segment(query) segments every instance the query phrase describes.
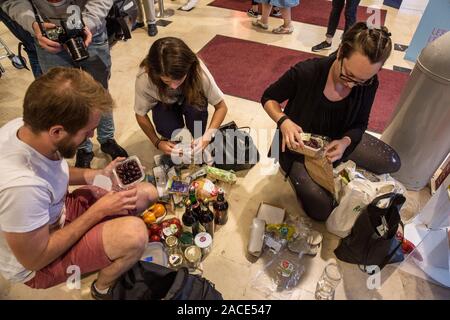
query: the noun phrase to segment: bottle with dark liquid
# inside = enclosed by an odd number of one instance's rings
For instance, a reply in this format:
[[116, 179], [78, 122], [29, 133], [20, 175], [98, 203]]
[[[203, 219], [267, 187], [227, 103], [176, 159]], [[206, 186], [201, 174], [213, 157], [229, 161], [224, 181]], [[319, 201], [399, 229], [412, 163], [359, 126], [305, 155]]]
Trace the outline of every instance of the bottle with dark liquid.
[[199, 202], [196, 197], [195, 192], [195, 188], [193, 187], [191, 187], [189, 191], [189, 200], [191, 204], [192, 210], [198, 220], [201, 212], [201, 207]]
[[199, 217], [199, 221], [206, 232], [210, 234], [212, 238], [214, 235], [214, 226], [215, 228], [214, 220], [215, 220], [213, 212], [209, 209], [209, 203], [206, 199], [201, 207], [201, 213]]
[[192, 206], [190, 200], [187, 200], [185, 204], [186, 209], [182, 217], [183, 227], [183, 231], [186, 232], [192, 233], [194, 235], [197, 233], [198, 229], [198, 219], [196, 215], [193, 211]]
[[224, 195], [224, 191], [223, 189], [219, 189], [218, 195], [216, 200], [213, 205], [214, 210], [215, 222], [216, 225], [225, 225], [228, 219], [228, 203], [225, 199]]

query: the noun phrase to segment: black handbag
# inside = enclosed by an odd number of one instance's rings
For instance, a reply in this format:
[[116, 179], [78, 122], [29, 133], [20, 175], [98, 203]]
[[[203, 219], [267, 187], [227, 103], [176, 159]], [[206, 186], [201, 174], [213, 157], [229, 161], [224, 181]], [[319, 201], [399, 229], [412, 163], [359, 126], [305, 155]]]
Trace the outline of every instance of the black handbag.
[[191, 275], [186, 268], [181, 268], [176, 271], [157, 264], [143, 261], [138, 261], [129, 271], [122, 275], [116, 283], [112, 290], [112, 294], [113, 300], [223, 300], [221, 293], [215, 289], [214, 284], [208, 280], [198, 275]]
[[212, 154], [215, 167], [225, 170], [229, 170], [238, 171], [250, 169], [259, 161], [260, 157], [259, 152], [250, 135], [246, 130], [250, 130], [250, 127], [238, 127], [234, 121], [232, 121], [220, 127], [211, 144], [213, 148]]
[[138, 14], [138, 2], [135, 0], [114, 0], [113, 4], [106, 18], [106, 25], [108, 37], [109, 44], [112, 45], [119, 40], [123, 40], [125, 41], [131, 38], [131, 29], [134, 23], [136, 22]]
[[[349, 235], [341, 240], [340, 244], [334, 251], [337, 258], [346, 262], [360, 265], [366, 272], [366, 267], [376, 265], [381, 269], [387, 264], [399, 262], [403, 260], [403, 254], [401, 248], [401, 240], [396, 239], [396, 235], [399, 225], [403, 226], [399, 212], [406, 199], [403, 195], [395, 193], [388, 193], [375, 198], [362, 212], [357, 219]], [[377, 206], [379, 202], [384, 199], [389, 199], [389, 205], [385, 208], [381, 208]]]

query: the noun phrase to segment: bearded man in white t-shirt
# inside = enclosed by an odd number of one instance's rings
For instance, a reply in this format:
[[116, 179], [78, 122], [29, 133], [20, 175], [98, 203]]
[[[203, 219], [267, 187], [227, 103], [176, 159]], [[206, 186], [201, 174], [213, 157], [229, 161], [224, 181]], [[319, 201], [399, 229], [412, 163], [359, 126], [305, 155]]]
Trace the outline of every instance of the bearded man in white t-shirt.
[[[47, 288], [66, 281], [73, 273], [73, 266], [78, 267], [82, 274], [100, 270], [97, 280], [91, 285], [91, 293], [95, 299], [111, 299], [111, 288], [118, 277], [130, 268], [141, 256], [148, 241], [148, 234], [144, 222], [138, 217], [131, 215], [144, 210], [157, 198], [157, 190], [150, 184], [142, 183], [128, 190], [109, 192], [91, 185], [98, 174], [110, 177], [113, 166], [124, 158], [118, 158], [102, 170], [71, 168], [63, 158], [73, 158], [80, 144], [93, 135], [103, 113], [111, 112], [114, 103], [109, 93], [86, 72], [72, 68], [54, 68], [31, 84], [26, 93], [23, 106], [23, 117], [10, 121], [0, 129], [0, 229], [0, 273], [7, 279], [14, 282], [21, 282], [33, 288]], [[84, 185], [71, 193], [67, 192], [69, 185]]]

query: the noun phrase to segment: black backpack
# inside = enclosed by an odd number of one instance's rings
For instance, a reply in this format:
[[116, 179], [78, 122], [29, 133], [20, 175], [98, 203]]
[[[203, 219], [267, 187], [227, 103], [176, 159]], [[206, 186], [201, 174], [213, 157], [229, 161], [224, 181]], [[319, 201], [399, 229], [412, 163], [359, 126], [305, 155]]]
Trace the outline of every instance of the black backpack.
[[197, 275], [191, 275], [186, 268], [181, 268], [177, 271], [153, 263], [142, 261], [138, 261], [128, 272], [121, 276], [112, 291], [113, 299], [116, 300], [223, 300], [221, 293], [215, 289], [214, 284], [202, 277]]
[[131, 29], [137, 19], [138, 13], [138, 2], [135, 0], [114, 0], [113, 4], [106, 18], [106, 25], [108, 37], [109, 44], [112, 45], [116, 42], [120, 40], [124, 40], [125, 41], [131, 38]]
[[[403, 228], [399, 212], [406, 199], [403, 195], [394, 193], [388, 193], [375, 198], [362, 212], [357, 219], [349, 235], [341, 240], [340, 244], [334, 251], [337, 258], [348, 263], [357, 264], [366, 271], [366, 267], [372, 265], [377, 265], [381, 270], [386, 264], [399, 262], [403, 260], [403, 254], [401, 248], [401, 241], [396, 238], [396, 234], [400, 224]], [[390, 199], [389, 205], [385, 208], [381, 208], [377, 207], [378, 202], [384, 199]]]

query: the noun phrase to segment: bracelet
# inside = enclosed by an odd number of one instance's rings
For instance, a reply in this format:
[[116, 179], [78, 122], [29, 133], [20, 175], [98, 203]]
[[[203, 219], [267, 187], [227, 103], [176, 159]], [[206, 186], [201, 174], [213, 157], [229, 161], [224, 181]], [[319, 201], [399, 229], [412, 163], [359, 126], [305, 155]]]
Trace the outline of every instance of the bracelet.
[[282, 124], [285, 120], [289, 119], [290, 118], [286, 115], [282, 116], [277, 122], [277, 127], [280, 128]]
[[159, 151], [159, 145], [162, 140], [159, 138], [158, 139], [155, 144], [155, 146]]

